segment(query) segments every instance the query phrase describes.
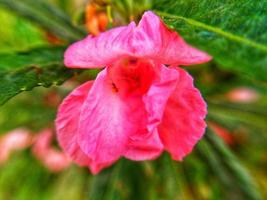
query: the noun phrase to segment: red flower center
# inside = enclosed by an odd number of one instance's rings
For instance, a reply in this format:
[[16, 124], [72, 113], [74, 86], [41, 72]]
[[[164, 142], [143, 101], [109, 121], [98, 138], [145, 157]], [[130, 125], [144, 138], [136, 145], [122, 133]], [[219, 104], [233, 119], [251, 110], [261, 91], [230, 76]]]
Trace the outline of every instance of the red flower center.
[[156, 69], [155, 65], [152, 61], [147, 59], [131, 58], [124, 58], [116, 62], [111, 66], [107, 68], [109, 77], [112, 83], [112, 86], [113, 90], [123, 96], [131, 94], [141, 95], [147, 92], [156, 76]]

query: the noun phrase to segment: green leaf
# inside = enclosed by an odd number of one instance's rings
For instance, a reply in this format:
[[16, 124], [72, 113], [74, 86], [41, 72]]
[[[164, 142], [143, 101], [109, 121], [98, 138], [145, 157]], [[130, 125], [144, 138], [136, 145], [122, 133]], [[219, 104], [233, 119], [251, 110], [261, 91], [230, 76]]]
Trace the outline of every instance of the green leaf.
[[47, 45], [48, 43], [47, 39], [44, 36], [43, 31], [41, 31], [39, 27], [33, 25], [33, 24], [22, 18], [19, 18], [15, 15], [9, 11], [3, 8], [0, 8], [0, 17], [1, 21], [0, 34], [0, 53], [4, 52], [17, 51], [21, 50], [30, 49], [34, 47]]
[[249, 173], [242, 165], [235, 156], [225, 144], [214, 134], [208, 130], [206, 135], [207, 141], [212, 147], [213, 149], [213, 153], [218, 155], [217, 156], [217, 157], [220, 161], [225, 169], [227, 170], [234, 180], [235, 187], [238, 187], [246, 199], [253, 199], [257, 200], [262, 199], [260, 194], [258, 193], [256, 185], [254, 181]]
[[0, 199], [3, 200], [11, 199], [22, 200], [30, 199], [31, 200], [57, 200], [61, 199], [68, 200], [85, 200], [85, 195], [87, 195], [84, 188], [86, 185], [88, 176], [88, 172], [74, 166], [71, 167], [59, 173], [52, 173], [41, 164], [42, 163], [32, 156], [29, 149], [29, 151], [23, 151], [13, 152], [11, 157], [9, 159], [5, 164], [1, 163], [0, 170]]
[[181, 168], [181, 165], [180, 165], [170, 158], [170, 156], [166, 154], [164, 154], [159, 159], [158, 163], [161, 164], [160, 168], [158, 169], [157, 170], [155, 174], [157, 174], [159, 180], [158, 183], [161, 187], [162, 191], [163, 194], [161, 198], [164, 199], [175, 199], [175, 197], [179, 196], [181, 200], [182, 199], [186, 199], [185, 191], [185, 188], [184, 188], [187, 184], [184, 177], [185, 174], [180, 170], [177, 170]]
[[61, 88], [53, 88], [49, 89], [40, 87], [30, 92], [26, 92], [12, 99], [6, 104], [0, 107], [0, 135], [8, 133], [11, 130], [15, 129], [19, 127], [24, 127], [29, 129], [34, 132], [46, 127], [54, 121], [56, 114], [56, 110], [54, 106], [48, 105], [46, 101], [48, 95], [54, 92], [61, 91]]
[[72, 23], [68, 15], [54, 5], [49, 4], [47, 1], [41, 0], [25, 0], [21, 1], [13, 0], [0, 0], [0, 5], [4, 6], [9, 9], [13, 11], [19, 15], [24, 17], [36, 23], [40, 26], [56, 35], [65, 40], [69, 41], [73, 41], [77, 40], [81, 38], [86, 34], [83, 30], [72, 24]]
[[209, 109], [209, 113], [208, 117], [212, 119], [215, 119], [215, 121], [225, 121], [228, 123], [226, 124], [235, 123], [237, 124], [240, 123], [250, 126], [248, 127], [254, 127], [258, 129], [263, 131], [267, 131], [267, 123], [266, 125], [267, 117], [266, 106], [248, 105], [242, 105], [226, 103], [221, 103], [214, 101], [208, 101]]
[[0, 54], [0, 105], [4, 104], [7, 100], [23, 91], [31, 90], [35, 87], [40, 86], [48, 87], [52, 85], [57, 85], [61, 84], [66, 80], [75, 74], [76, 70], [69, 69], [65, 67], [62, 62], [64, 49], [61, 47], [56, 48], [34, 49], [28, 52], [23, 52], [15, 54]]
[[89, 199], [100, 200], [110, 200], [117, 199], [119, 198], [115, 198], [115, 189], [118, 179], [121, 168], [121, 166], [123, 162], [123, 160], [120, 160], [118, 164], [117, 162], [116, 165], [111, 168], [105, 170], [100, 173], [101, 174], [96, 175], [92, 178], [91, 185], [89, 193]]
[[63, 59], [64, 47], [46, 47], [42, 48], [38, 48], [27, 52], [12, 53], [8, 53], [0, 54], [0, 70], [7, 69], [24, 68], [22, 67], [32, 66], [32, 67], [40, 65], [42, 65], [61, 64]]
[[155, 2], [154, 9], [163, 19], [169, 27], [174, 29], [180, 33], [189, 43], [201, 49], [206, 51], [213, 56], [215, 61], [219, 63], [223, 67], [235, 71], [242, 72], [252, 77], [266, 81], [267, 65], [267, 1], [263, 0], [256, 1], [252, 0], [235, 0], [231, 1], [221, 0], [206, 1], [198, 0], [182, 0], [176, 1], [160, 0]]

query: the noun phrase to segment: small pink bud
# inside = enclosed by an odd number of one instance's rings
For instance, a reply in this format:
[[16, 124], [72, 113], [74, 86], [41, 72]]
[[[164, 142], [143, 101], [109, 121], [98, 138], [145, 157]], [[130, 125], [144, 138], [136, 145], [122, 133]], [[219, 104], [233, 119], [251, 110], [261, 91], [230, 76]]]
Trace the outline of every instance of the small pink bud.
[[9, 132], [0, 137], [0, 164], [6, 162], [9, 157], [13, 151], [21, 150], [26, 148], [30, 146], [32, 142], [32, 138], [28, 130], [24, 129], [20, 128], [22, 129], [16, 129]]
[[51, 144], [53, 137], [53, 133], [51, 129], [45, 129], [40, 132], [35, 138], [35, 142], [32, 149], [33, 155], [35, 155], [38, 160], [48, 169], [52, 172], [58, 172], [63, 170], [67, 168], [71, 163], [70, 159], [63, 153], [51, 146]]
[[238, 103], [252, 103], [260, 99], [260, 94], [255, 90], [250, 88], [244, 87], [239, 87], [232, 90], [226, 94], [227, 99], [230, 101]]

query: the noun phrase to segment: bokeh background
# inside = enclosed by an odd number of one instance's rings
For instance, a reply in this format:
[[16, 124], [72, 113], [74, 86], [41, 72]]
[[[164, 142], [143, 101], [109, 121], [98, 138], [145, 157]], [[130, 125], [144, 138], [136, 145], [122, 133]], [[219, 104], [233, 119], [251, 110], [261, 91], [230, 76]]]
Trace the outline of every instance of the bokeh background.
[[[135, 200], [207, 200], [234, 200], [267, 199], [267, 48], [267, 0], [234, 0], [230, 1], [214, 0], [99, 0], [92, 1], [78, 0], [0, 0], [0, 164], [0, 200]], [[126, 24], [133, 20], [138, 21], [143, 12], [148, 9], [157, 12], [171, 29], [179, 32], [187, 42], [211, 54], [214, 58], [211, 63], [184, 68], [194, 77], [195, 83], [207, 101], [209, 113], [207, 117], [208, 128], [204, 137], [197, 145], [193, 152], [181, 162], [172, 161], [168, 153], [153, 161], [137, 162], [122, 159], [110, 168], [103, 170], [98, 176], [92, 176], [88, 169], [79, 167], [72, 163], [60, 149], [55, 138], [54, 121], [58, 106], [62, 100], [73, 88], [90, 79], [94, 79], [98, 72], [97, 70], [71, 70], [64, 67], [62, 62], [64, 49], [72, 42], [81, 39], [87, 34], [96, 34], [113, 27]]]

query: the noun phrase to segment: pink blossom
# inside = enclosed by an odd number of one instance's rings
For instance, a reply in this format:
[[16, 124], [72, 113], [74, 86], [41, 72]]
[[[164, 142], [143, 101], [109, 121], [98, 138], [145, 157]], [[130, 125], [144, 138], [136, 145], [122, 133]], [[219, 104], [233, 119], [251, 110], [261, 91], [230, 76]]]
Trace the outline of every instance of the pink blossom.
[[8, 160], [9, 157], [13, 151], [21, 150], [26, 148], [30, 146], [32, 142], [32, 139], [30, 134], [28, 130], [20, 128], [11, 131], [0, 137], [0, 163], [3, 163]]
[[[145, 160], [157, 158], [164, 150], [168, 151], [174, 160], [182, 160], [187, 154], [191, 152], [194, 146], [204, 133], [206, 125], [204, 119], [207, 112], [205, 103], [199, 91], [194, 87], [192, 77], [184, 70], [177, 66], [182, 65], [189, 65], [202, 63], [211, 60], [210, 56], [190, 46], [175, 32], [167, 28], [157, 15], [148, 10], [143, 16], [138, 26], [133, 22], [126, 26], [115, 28], [94, 37], [90, 35], [84, 39], [71, 45], [65, 53], [65, 65], [74, 68], [106, 68], [98, 74], [96, 80], [87, 82], [76, 89], [64, 100], [59, 109], [56, 122], [58, 139], [61, 146], [68, 155], [77, 163], [82, 166], [88, 166], [94, 174], [115, 162], [122, 156], [132, 160]], [[171, 66], [167, 67], [163, 64]]]
[[260, 99], [260, 97], [259, 93], [255, 90], [250, 88], [244, 87], [237, 87], [239, 88], [235, 88], [227, 93], [226, 96], [229, 101], [240, 103], [252, 103]]
[[34, 156], [35, 155], [37, 159], [39, 159], [46, 168], [53, 172], [56, 172], [61, 171], [68, 167], [71, 163], [69, 158], [63, 153], [51, 146], [52, 136], [53, 138], [53, 133], [51, 129], [45, 129], [36, 135], [35, 140], [32, 150]]

